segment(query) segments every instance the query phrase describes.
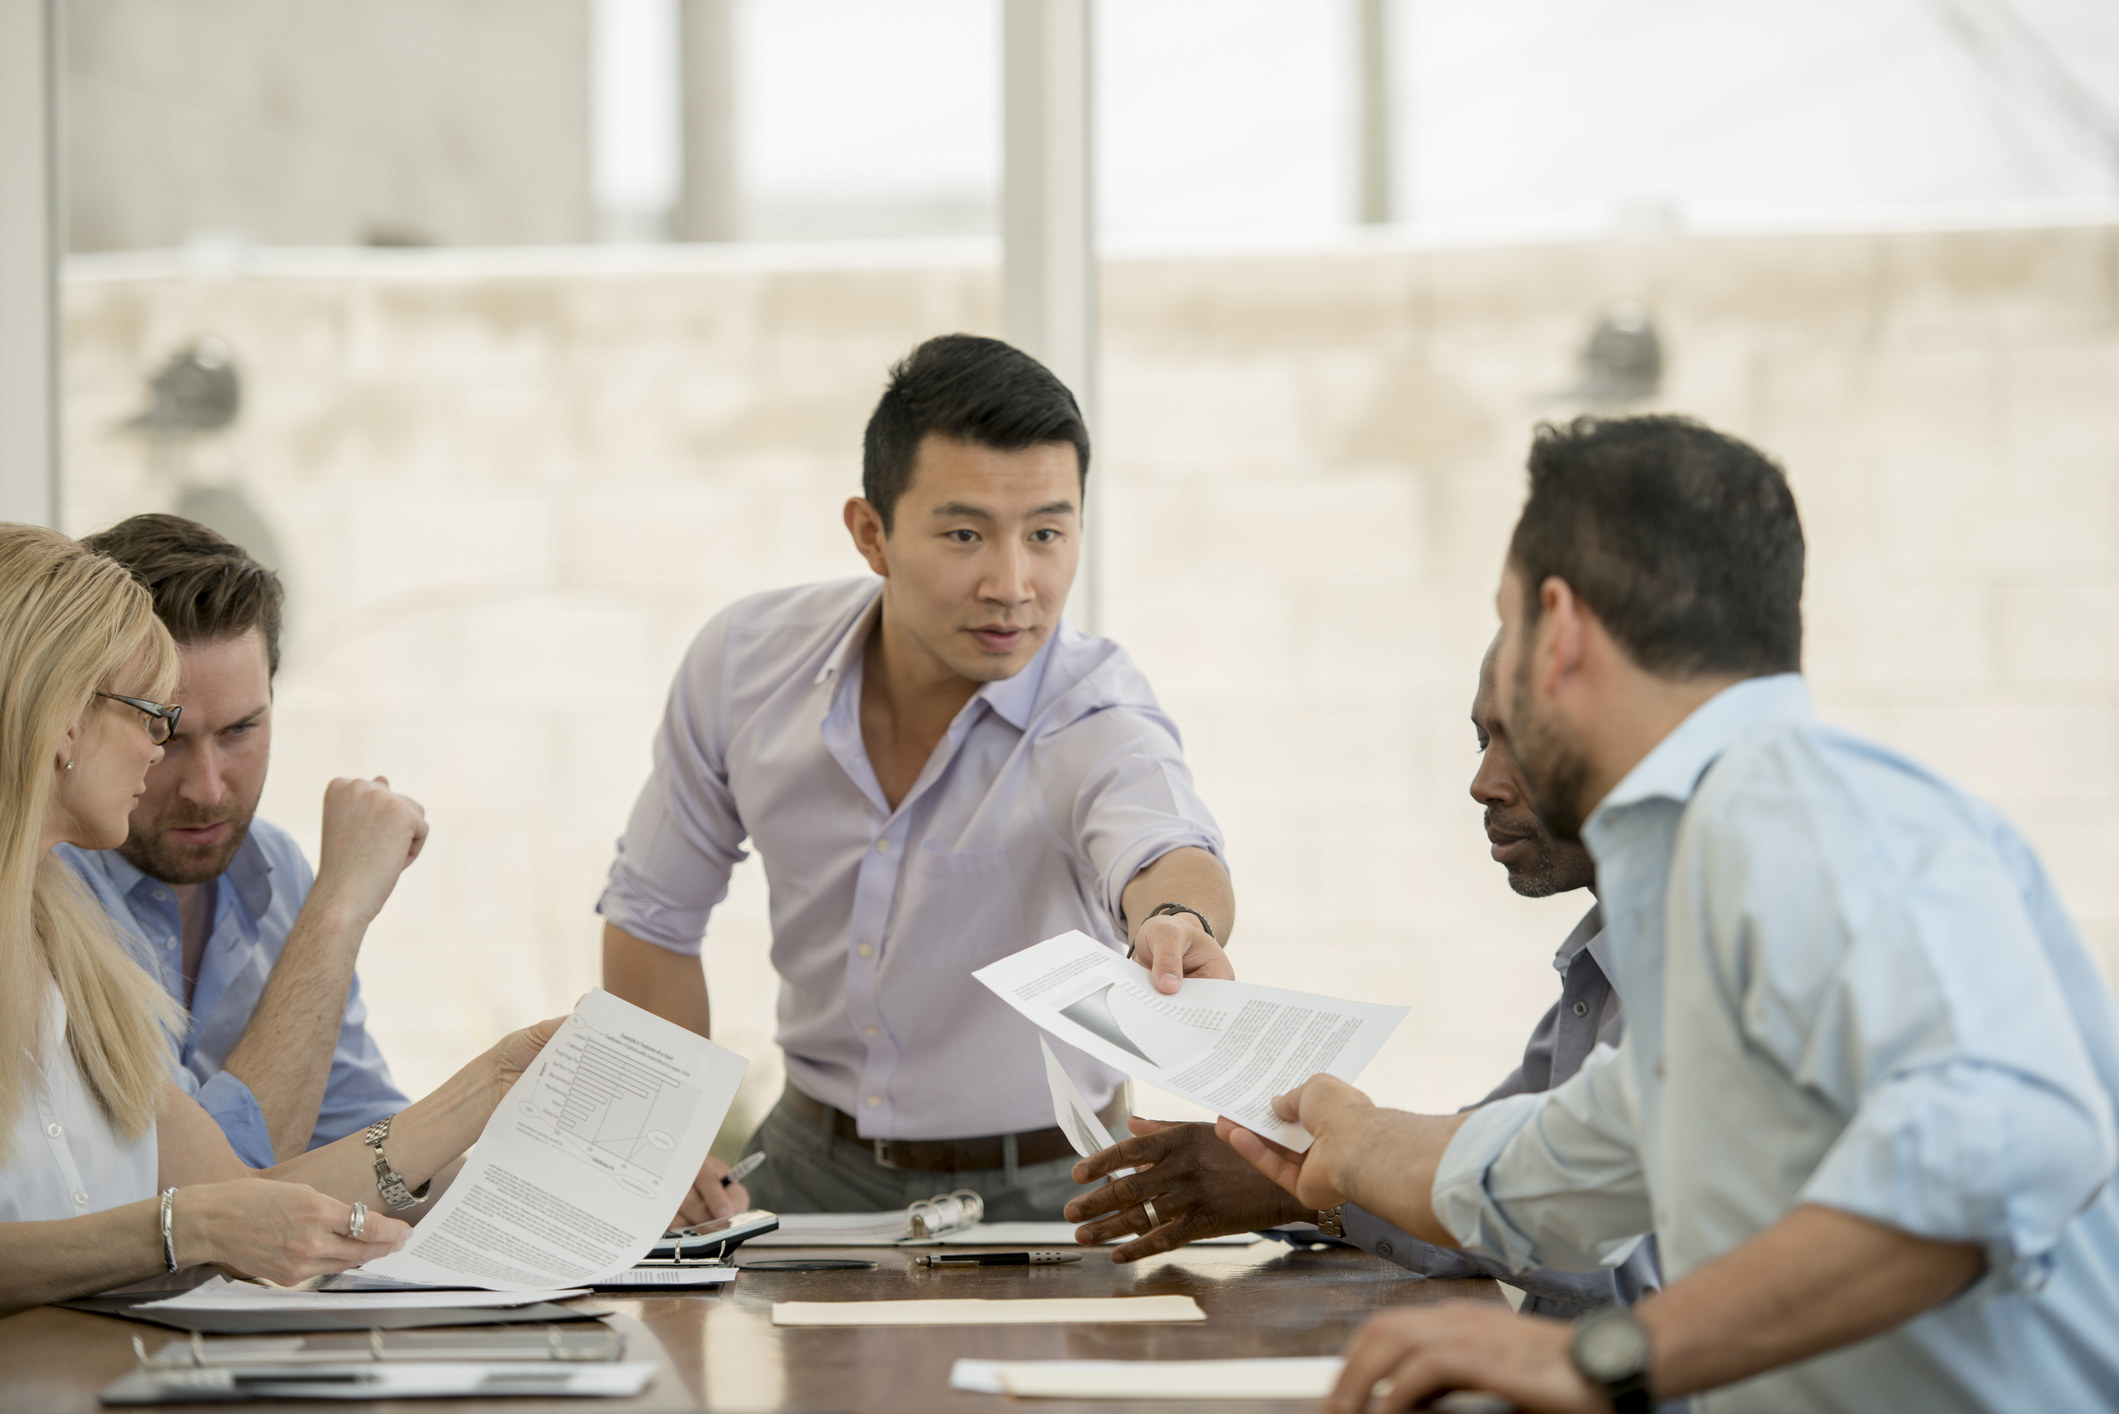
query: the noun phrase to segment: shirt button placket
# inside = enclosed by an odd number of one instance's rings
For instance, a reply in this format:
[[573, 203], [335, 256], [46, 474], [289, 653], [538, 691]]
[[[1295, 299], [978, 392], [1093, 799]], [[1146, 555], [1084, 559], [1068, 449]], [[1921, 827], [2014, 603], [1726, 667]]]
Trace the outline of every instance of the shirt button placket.
[[[895, 894], [898, 843], [886, 834], [873, 840], [871, 851], [860, 867], [851, 941], [855, 960], [849, 969], [849, 1008], [867, 1040], [875, 1042], [881, 1033], [875, 983], [876, 956], [883, 941], [882, 932]], [[874, 1112], [883, 1108], [883, 1094], [892, 1079], [887, 1046], [869, 1045], [861, 1075], [864, 1108]]]

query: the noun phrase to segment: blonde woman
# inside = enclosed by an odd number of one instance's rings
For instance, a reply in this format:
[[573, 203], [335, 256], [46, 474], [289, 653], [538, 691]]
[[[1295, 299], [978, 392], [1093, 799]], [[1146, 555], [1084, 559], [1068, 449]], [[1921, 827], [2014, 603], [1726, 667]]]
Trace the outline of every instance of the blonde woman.
[[447, 1170], [477, 1136], [490, 1112], [558, 1025], [556, 1019], [513, 1034], [391, 1120], [381, 1150], [405, 1188], [380, 1193], [376, 1152], [357, 1134], [263, 1171], [238, 1162], [216, 1124], [168, 1079], [168, 995], [123, 951], [106, 918], [51, 851], [61, 842], [102, 850], [125, 840], [129, 811], [182, 708], [163, 704], [177, 680], [177, 653], [143, 589], [120, 567], [50, 530], [0, 523], [0, 1311], [68, 1298], [211, 1262], [285, 1284], [350, 1267], [399, 1247], [410, 1230], [386, 1208]]

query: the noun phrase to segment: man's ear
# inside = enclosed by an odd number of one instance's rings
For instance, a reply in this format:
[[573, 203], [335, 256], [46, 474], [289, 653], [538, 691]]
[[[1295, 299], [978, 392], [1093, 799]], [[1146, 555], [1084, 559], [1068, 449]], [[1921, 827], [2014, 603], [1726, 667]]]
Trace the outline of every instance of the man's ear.
[[1583, 672], [1586, 646], [1586, 609], [1565, 580], [1557, 576], [1547, 576], [1539, 586], [1540, 614], [1531, 645], [1533, 674], [1543, 695], [1554, 697], [1573, 684]]
[[857, 551], [875, 574], [888, 578], [889, 572], [883, 546], [889, 535], [880, 514], [870, 501], [862, 497], [850, 497], [844, 506], [843, 519]]

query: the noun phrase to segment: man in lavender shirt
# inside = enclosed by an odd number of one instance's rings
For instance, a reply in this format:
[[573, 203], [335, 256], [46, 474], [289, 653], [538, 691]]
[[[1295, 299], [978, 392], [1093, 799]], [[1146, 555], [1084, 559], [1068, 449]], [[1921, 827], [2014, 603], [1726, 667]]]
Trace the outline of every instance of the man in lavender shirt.
[[[954, 334], [925, 342], [895, 368], [865, 431], [862, 496], [847, 501], [844, 522], [872, 576], [758, 594], [710, 620], [680, 665], [654, 749], [653, 769], [620, 842], [602, 901], [606, 988], [705, 1035], [710, 1001], [698, 950], [747, 840], [761, 857], [768, 884], [787, 1088], [747, 1147], [770, 1156], [744, 1189], [702, 1174], [702, 1193], [717, 1214], [753, 1203], [781, 1212], [878, 1211], [958, 1187], [978, 1190], [995, 1219], [1054, 1219], [1074, 1192], [1072, 1150], [1054, 1120], [1035, 1030], [970, 977], [973, 969], [1072, 928], [1130, 950], [1167, 993], [1185, 976], [1233, 977], [1223, 950], [1235, 913], [1219, 830], [1193, 787], [1174, 726], [1123, 649], [1060, 621], [1078, 562], [1090, 439], [1072, 395], [1042, 364], [998, 341]], [[1115, 1123], [1123, 1112], [1121, 1074], [1070, 1050], [1064, 1060], [1081, 1091]]]

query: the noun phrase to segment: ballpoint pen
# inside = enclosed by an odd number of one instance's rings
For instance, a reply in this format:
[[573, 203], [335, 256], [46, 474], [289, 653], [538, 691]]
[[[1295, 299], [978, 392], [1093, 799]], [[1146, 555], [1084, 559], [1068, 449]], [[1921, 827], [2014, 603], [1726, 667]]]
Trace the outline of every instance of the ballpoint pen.
[[764, 1152], [760, 1151], [741, 1160], [726, 1174], [721, 1177], [720, 1182], [725, 1188], [741, 1181], [753, 1172], [766, 1160], [767, 1156]]
[[920, 1255], [914, 1259], [917, 1264], [933, 1268], [1047, 1265], [1082, 1261], [1081, 1254], [1055, 1251], [1032, 1252], [1000, 1252]]

